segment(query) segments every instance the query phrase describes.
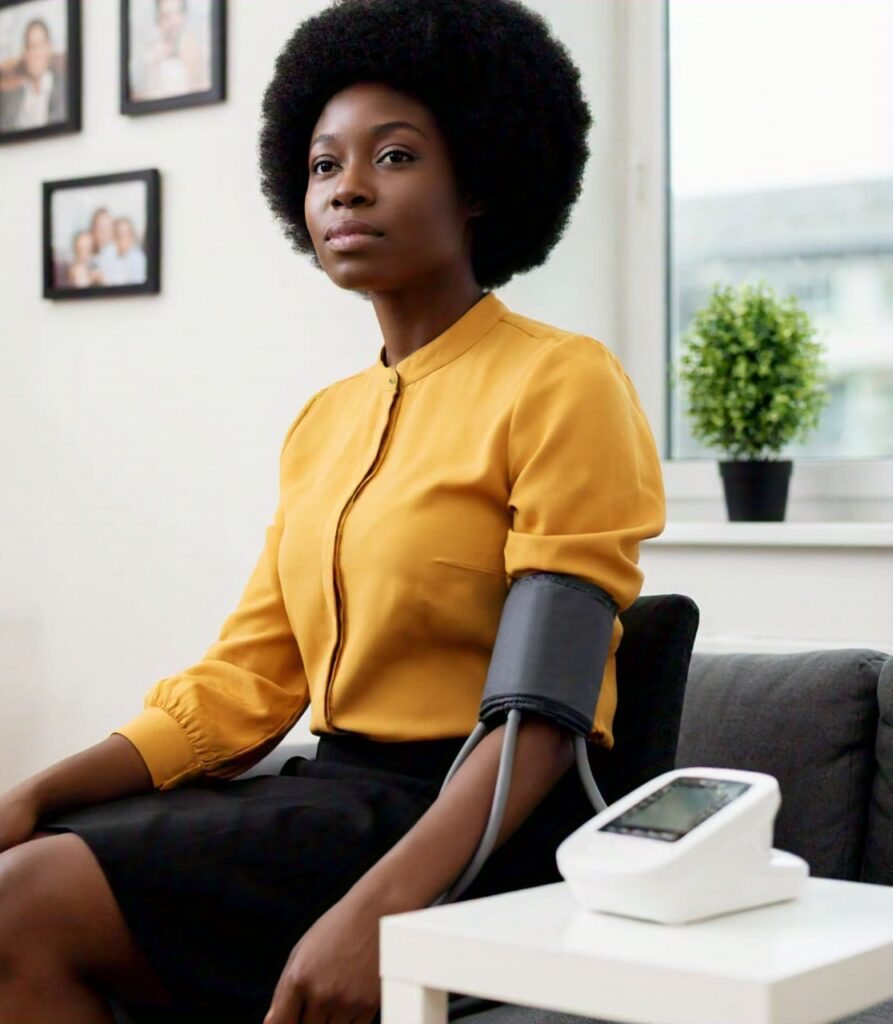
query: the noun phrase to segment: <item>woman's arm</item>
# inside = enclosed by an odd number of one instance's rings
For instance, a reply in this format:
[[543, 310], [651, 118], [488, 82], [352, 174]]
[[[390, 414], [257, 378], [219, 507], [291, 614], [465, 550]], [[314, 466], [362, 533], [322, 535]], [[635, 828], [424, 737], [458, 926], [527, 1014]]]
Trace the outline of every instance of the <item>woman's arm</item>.
[[[493, 800], [505, 725], [492, 729], [472, 751], [443, 792], [411, 830], [354, 885], [348, 896], [395, 913], [427, 907], [458, 878], [471, 860], [485, 830]], [[543, 719], [522, 717], [519, 727], [509, 795], [494, 851], [523, 823], [575, 760], [569, 731]]]
[[289, 428], [280, 452], [280, 497], [271, 523], [266, 528], [263, 548], [234, 611], [225, 620], [219, 634], [198, 662], [155, 683], [144, 697], [142, 712], [114, 731], [130, 741], [145, 761], [155, 787], [163, 791], [178, 787], [199, 778], [235, 779], [271, 751], [310, 705], [309, 682], [288, 612], [278, 568], [280, 545], [285, 526], [285, 508], [281, 499], [287, 449], [293, 438], [302, 443], [296, 433], [301, 422], [327, 388], [323, 388], [311, 396]]
[[153, 788], [151, 776], [145, 763], [135, 747], [124, 736], [112, 735], [99, 743], [59, 762], [20, 783], [0, 796], [0, 852], [39, 837], [40, 820], [59, 811], [112, 800], [117, 798], [148, 791]]
[[108, 801], [125, 796], [151, 791], [153, 787], [152, 780], [144, 760], [130, 741], [118, 734], [113, 734], [102, 741], [62, 760], [20, 783], [6, 794], [2, 800], [29, 800], [40, 818], [60, 811]]
[[[275, 989], [264, 1024], [289, 1024], [296, 1019], [369, 1020], [380, 1004], [379, 931], [381, 916], [427, 907], [463, 873], [485, 831], [492, 804], [505, 725], [492, 729], [477, 745], [443, 791], [411, 830], [361, 877], [346, 894], [305, 932], [291, 953]], [[509, 795], [495, 846], [499, 846], [515, 831], [575, 760], [569, 732], [545, 719], [522, 718], [519, 727]]]

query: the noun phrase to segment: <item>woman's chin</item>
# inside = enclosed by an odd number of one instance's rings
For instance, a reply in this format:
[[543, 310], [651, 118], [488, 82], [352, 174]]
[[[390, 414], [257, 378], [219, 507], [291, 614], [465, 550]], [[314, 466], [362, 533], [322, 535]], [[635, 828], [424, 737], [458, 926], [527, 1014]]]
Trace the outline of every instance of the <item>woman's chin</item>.
[[325, 267], [326, 271], [330, 279], [340, 288], [353, 291], [368, 291], [383, 290], [388, 287], [386, 280], [369, 267], [339, 265], [335, 267]]

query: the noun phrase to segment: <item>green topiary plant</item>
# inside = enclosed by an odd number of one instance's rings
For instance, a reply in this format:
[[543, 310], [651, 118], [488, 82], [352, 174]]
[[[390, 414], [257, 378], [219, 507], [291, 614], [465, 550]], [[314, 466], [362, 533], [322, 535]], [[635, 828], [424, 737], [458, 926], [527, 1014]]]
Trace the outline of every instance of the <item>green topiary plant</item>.
[[688, 386], [688, 415], [693, 422], [691, 435], [711, 447], [717, 447], [735, 460], [759, 460], [780, 452], [790, 439], [803, 440], [817, 424], [821, 410], [829, 400], [827, 367], [821, 362], [822, 343], [811, 340], [816, 332], [809, 317], [792, 294], [780, 301], [762, 279], [756, 287], [714, 285], [708, 303], [698, 310], [682, 340], [686, 347], [677, 367], [671, 367], [671, 376]]

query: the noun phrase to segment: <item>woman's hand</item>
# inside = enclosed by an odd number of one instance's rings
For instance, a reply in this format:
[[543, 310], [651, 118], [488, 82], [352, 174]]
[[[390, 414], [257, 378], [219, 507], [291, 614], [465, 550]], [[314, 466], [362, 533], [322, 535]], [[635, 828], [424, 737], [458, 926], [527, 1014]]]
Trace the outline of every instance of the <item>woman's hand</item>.
[[31, 839], [37, 824], [40, 812], [37, 800], [27, 794], [10, 791], [0, 797], [0, 852], [21, 844]]
[[371, 1024], [380, 1008], [379, 946], [379, 919], [387, 911], [354, 895], [350, 892], [318, 919], [296, 944], [282, 972], [263, 1024]]

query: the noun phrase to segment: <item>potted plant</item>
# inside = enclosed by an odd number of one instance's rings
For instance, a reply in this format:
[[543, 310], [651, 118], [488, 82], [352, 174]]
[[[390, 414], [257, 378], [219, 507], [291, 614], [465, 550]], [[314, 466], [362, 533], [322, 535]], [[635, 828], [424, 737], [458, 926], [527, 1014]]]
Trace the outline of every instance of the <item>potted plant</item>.
[[822, 343], [813, 341], [815, 326], [792, 294], [780, 301], [764, 281], [755, 286], [714, 285], [708, 302], [696, 312], [683, 338], [684, 351], [672, 373], [688, 387], [687, 415], [692, 421], [692, 436], [706, 444], [720, 449], [729, 457], [719, 462], [729, 520], [784, 521], [792, 460], [778, 460], [777, 455], [790, 439], [804, 440], [818, 422], [820, 412], [829, 399], [827, 370], [821, 359]]

